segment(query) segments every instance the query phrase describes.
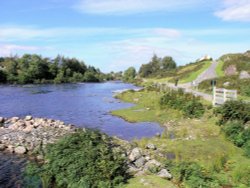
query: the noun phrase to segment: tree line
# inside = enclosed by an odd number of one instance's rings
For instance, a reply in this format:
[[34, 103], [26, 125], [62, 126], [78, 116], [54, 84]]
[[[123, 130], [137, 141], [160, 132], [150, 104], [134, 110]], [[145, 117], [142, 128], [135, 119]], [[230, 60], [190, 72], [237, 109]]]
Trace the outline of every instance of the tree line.
[[92, 66], [87, 66], [84, 62], [79, 60], [75, 58], [67, 58], [63, 56], [58, 56], [53, 59], [48, 58], [35, 54], [26, 54], [20, 57], [16, 56], [12, 57], [0, 58], [0, 83], [22, 84], [35, 83], [59, 83], [82, 82], [97, 82], [101, 81], [105, 79], [105, 75], [98, 69]]
[[122, 79], [126, 82], [134, 82], [134, 79], [137, 77], [143, 78], [154, 77], [164, 77], [175, 74], [176, 69], [177, 67], [176, 63], [173, 59], [172, 57], [168, 56], [161, 58], [154, 54], [151, 60], [146, 64], [142, 64], [137, 74], [135, 67], [130, 67], [125, 71], [124, 71]]

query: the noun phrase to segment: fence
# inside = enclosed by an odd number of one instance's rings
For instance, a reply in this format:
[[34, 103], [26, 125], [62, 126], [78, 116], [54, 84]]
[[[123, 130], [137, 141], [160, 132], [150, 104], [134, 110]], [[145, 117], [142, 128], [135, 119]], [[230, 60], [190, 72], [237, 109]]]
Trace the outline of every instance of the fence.
[[213, 105], [215, 106], [224, 104], [226, 101], [231, 100], [236, 100], [237, 98], [237, 90], [228, 90], [224, 88], [218, 88], [214, 87], [213, 94]]

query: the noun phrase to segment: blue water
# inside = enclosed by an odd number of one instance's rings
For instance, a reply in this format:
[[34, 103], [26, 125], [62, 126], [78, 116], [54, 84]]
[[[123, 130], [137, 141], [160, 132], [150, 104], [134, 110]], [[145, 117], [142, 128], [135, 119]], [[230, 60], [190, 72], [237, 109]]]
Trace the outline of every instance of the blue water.
[[0, 85], [0, 116], [7, 117], [18, 116], [22, 117], [28, 115], [32, 115], [36, 117], [43, 117], [57, 119], [64, 121], [64, 122], [73, 124], [79, 127], [85, 127], [98, 129], [110, 135], [114, 135], [124, 139], [130, 140], [134, 138], [151, 137], [162, 132], [162, 128], [158, 124], [145, 122], [141, 123], [129, 123], [118, 117], [110, 115], [110, 111], [130, 107], [134, 104], [125, 103], [112, 97], [112, 91], [131, 88], [137, 88], [132, 85], [119, 82], [108, 82], [104, 83], [95, 83], [73, 84], [49, 85], [37, 85], [15, 86]]

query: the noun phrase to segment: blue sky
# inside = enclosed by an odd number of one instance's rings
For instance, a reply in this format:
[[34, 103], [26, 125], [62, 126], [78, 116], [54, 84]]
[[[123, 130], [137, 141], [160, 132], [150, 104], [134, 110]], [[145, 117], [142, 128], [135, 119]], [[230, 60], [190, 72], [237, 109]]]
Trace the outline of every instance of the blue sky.
[[75, 57], [85, 61], [88, 64], [96, 66], [105, 72], [123, 70], [131, 66], [139, 68], [141, 64], [148, 62], [154, 53], [160, 56], [172, 56], [179, 65], [185, 64], [193, 61], [207, 54], [217, 58], [223, 54], [228, 53], [244, 52], [250, 49], [250, 0], [131, 0], [0, 0], [0, 56], [7, 56], [16, 54], [21, 55], [25, 53], [36, 53], [50, 57], [55, 57], [58, 53], [70, 57]]

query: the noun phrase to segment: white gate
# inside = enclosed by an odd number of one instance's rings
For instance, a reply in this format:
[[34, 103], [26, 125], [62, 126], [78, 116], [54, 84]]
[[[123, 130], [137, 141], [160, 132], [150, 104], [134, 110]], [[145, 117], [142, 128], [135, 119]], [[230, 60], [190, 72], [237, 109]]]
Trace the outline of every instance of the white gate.
[[236, 100], [237, 98], [237, 90], [228, 90], [224, 88], [218, 88], [214, 87], [213, 94], [213, 104], [214, 106], [219, 105], [221, 105], [225, 103], [226, 101], [231, 100]]

